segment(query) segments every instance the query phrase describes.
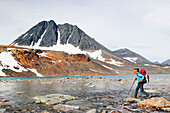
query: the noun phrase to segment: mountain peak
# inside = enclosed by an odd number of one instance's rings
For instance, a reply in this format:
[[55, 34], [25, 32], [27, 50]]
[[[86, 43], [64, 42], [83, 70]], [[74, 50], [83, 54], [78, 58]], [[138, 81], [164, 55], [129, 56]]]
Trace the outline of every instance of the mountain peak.
[[41, 47], [51, 47], [58, 44], [63, 44], [61, 45], [69, 44], [73, 45], [75, 47], [79, 47], [79, 49], [84, 50], [99, 50], [102, 46], [89, 36], [85, 33], [76, 25], [74, 25], [74, 26], [68, 23], [62, 24], [58, 24], [58, 25], [53, 21], [55, 20], [51, 20], [49, 21], [42, 21], [40, 22], [25, 33], [23, 34], [11, 44], [9, 45], [18, 46], [22, 46]]
[[122, 48], [124, 49], [119, 49], [115, 51], [113, 51], [113, 53], [120, 57], [121, 57], [135, 63], [142, 64], [151, 64], [151, 62], [145, 58], [138, 54], [126, 48]]
[[26, 46], [40, 46], [49, 47], [57, 44], [58, 36], [58, 27], [54, 21], [52, 20], [48, 21], [44, 21], [40, 22], [29, 30], [24, 34], [23, 34], [10, 45]]

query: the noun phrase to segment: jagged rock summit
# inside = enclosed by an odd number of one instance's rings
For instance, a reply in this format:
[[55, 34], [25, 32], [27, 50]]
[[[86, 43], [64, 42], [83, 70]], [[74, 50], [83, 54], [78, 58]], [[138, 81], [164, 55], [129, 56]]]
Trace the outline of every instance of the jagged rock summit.
[[43, 21], [39, 23], [33, 27], [25, 33], [20, 36], [20, 37], [10, 44], [10, 45], [15, 46], [23, 46], [42, 47], [51, 47], [55, 45], [62, 44], [62, 45], [69, 44], [73, 45], [75, 47], [79, 47], [79, 49], [84, 50], [99, 50], [100, 48], [104, 48], [103, 46], [98, 43], [92, 38], [90, 37], [86, 34], [80, 29], [75, 25], [74, 26], [70, 24], [66, 23], [67, 24], [60, 24], [58, 25], [52, 20], [48, 21]]
[[47, 47], [52, 46], [56, 44], [57, 44], [58, 36], [58, 31], [57, 33], [58, 27], [55, 23], [55, 22], [51, 20], [52, 21], [46, 22], [48, 21], [43, 21], [39, 23], [33, 27], [24, 34], [23, 34], [10, 45], [17, 46], [15, 45], [22, 46], [38, 46], [42, 47], [43, 46]]

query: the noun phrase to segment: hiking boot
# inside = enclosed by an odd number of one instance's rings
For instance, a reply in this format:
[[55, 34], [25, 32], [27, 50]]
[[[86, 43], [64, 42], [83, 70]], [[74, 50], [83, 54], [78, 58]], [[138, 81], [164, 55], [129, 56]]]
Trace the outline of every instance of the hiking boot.
[[136, 98], [138, 97], [132, 96], [132, 98]]
[[146, 98], [149, 99], [150, 99], [151, 95], [150, 95]]

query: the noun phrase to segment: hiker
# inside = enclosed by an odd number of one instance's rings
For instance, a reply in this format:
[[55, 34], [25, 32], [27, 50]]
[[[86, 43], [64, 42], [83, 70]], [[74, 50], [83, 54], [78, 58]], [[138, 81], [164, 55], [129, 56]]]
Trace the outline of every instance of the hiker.
[[144, 82], [143, 81], [145, 77], [141, 74], [140, 73], [138, 68], [135, 68], [134, 71], [134, 73], [138, 76], [134, 79], [137, 80], [138, 80], [138, 84], [135, 91], [135, 96], [132, 96], [132, 98], [137, 98], [137, 96], [139, 88], [140, 88], [140, 91], [147, 96], [148, 99], [152, 96], [150, 95], [146, 92], [145, 92], [143, 88]]

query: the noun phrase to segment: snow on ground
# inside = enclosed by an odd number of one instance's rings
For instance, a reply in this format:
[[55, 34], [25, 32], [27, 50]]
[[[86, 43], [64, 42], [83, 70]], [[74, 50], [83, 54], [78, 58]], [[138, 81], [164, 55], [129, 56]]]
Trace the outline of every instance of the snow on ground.
[[149, 64], [144, 64], [144, 66], [149, 66], [156, 67], [160, 67], [160, 66]]
[[102, 57], [102, 51], [100, 50], [98, 50], [94, 52], [89, 52], [85, 53], [87, 54], [91, 57], [98, 60], [111, 64], [118, 66], [123, 66], [123, 63], [112, 59], [109, 59], [109, 61], [106, 61], [106, 59]]
[[125, 59], [133, 63], [137, 63], [136, 62], [138, 58], [136, 57], [122, 57]]
[[12, 53], [8, 52], [9, 53], [5, 52], [1, 52], [3, 53], [0, 53], [0, 64], [1, 62], [0, 69], [0, 76], [7, 76], [3, 74], [5, 73], [2, 72], [2, 69], [10, 69], [16, 72], [28, 71], [26, 69], [19, 65], [17, 61], [13, 58]]
[[112, 64], [118, 66], [123, 66], [123, 63], [112, 59], [109, 59], [112, 61], [104, 61], [107, 63]]
[[5, 73], [2, 72], [2, 71], [4, 68], [0, 66], [0, 76], [6, 76]]
[[162, 67], [165, 68], [170, 68], [170, 66], [164, 66], [166, 67]]
[[39, 77], [44, 77], [39, 73], [38, 73], [36, 69], [28, 69], [37, 75]]
[[101, 65], [104, 67], [110, 70], [114, 70], [113, 69], [105, 65]]
[[90, 69], [91, 71], [101, 73], [97, 71], [98, 70]]
[[42, 52], [44, 53], [40, 53], [37, 55], [44, 57], [46, 57], [51, 58], [46, 55], [48, 53]]

